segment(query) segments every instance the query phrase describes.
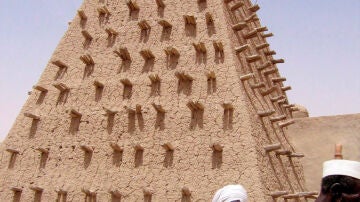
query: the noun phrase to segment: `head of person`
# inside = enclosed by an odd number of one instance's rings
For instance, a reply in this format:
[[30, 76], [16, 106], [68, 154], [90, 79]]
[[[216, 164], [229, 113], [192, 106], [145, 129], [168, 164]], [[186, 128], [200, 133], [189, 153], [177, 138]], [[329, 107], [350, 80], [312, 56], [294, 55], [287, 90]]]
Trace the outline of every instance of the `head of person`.
[[239, 185], [227, 185], [217, 191], [214, 196], [212, 202], [247, 202], [247, 193], [243, 186]]
[[315, 202], [360, 202], [360, 162], [344, 160], [331, 160], [324, 162], [323, 168], [323, 176], [321, 184], [321, 188], [320, 193], [318, 197]]

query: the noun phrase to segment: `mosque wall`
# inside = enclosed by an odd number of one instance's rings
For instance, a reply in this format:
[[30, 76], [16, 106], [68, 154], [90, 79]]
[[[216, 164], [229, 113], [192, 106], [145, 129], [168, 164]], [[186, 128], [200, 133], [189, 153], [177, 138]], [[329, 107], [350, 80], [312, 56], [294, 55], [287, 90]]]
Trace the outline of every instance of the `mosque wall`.
[[259, 5], [252, 5], [250, 1], [228, 0], [219, 2], [214, 0], [200, 1], [151, 0], [125, 1], [85, 0], [56, 49], [2, 145], [0, 171], [0, 198], [5, 201], [96, 201], [209, 201], [217, 189], [227, 184], [241, 183], [247, 189], [251, 201], [301, 200], [311, 195], [303, 185], [302, 167], [298, 160], [303, 156], [292, 148], [284, 129], [295, 122], [290, 118], [294, 106], [288, 103], [286, 92], [290, 87], [282, 85], [282, 79], [275, 64], [283, 63], [283, 59], [276, 59], [265, 38], [272, 36], [260, 23], [256, 15]]

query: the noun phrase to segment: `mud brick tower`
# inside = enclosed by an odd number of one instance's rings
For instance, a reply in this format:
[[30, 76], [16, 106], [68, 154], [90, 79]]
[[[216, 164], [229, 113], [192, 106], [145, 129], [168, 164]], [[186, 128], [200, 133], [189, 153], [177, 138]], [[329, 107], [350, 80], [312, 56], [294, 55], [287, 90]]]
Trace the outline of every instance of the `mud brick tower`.
[[314, 195], [304, 187], [302, 168], [298, 159], [304, 157], [292, 147], [285, 133], [286, 127], [294, 122], [291, 118], [291, 112], [296, 109], [288, 102], [285, 92], [291, 88], [282, 84], [286, 79], [280, 76], [276, 64], [285, 62], [274, 57], [275, 53], [265, 40], [272, 35], [265, 26], [261, 26], [256, 12], [260, 7], [247, 0], [85, 0], [53, 54], [41, 77], [35, 86], [1, 147], [0, 180], [0, 201], [113, 201], [183, 201], [210, 201], [215, 191], [224, 185], [238, 183], [246, 187], [251, 201], [300, 201]]

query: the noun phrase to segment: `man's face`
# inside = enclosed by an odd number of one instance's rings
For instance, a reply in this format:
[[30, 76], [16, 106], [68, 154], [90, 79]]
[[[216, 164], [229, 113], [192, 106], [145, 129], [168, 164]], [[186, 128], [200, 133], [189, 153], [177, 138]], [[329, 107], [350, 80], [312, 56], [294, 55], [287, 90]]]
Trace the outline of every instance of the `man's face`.
[[360, 180], [357, 180], [357, 181], [351, 189], [350, 191], [348, 186], [345, 191], [341, 186], [343, 186], [341, 184], [337, 183], [332, 184], [330, 188], [325, 193], [323, 189], [322, 189], [320, 194], [316, 200], [315, 202], [360, 202]]

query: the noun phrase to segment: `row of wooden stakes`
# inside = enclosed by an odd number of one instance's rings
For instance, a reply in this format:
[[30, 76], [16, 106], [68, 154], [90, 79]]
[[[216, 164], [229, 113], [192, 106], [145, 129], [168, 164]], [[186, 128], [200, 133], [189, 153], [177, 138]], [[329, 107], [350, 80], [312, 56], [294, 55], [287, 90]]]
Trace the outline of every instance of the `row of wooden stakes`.
[[[98, 193], [95, 190], [87, 188], [81, 188], [81, 192], [83, 193], [85, 197], [85, 201], [90, 202], [96, 202]], [[116, 202], [120, 202], [122, 198], [122, 197], [127, 196], [117, 189], [111, 189], [107, 192], [111, 195], [111, 201]], [[190, 197], [191, 199], [192, 191], [187, 187], [185, 186], [180, 189], [181, 195], [181, 201], [187, 202], [191, 201]], [[35, 192], [34, 200], [37, 202], [41, 202], [41, 197], [45, 189], [39, 186], [30, 186], [30, 189]], [[142, 189], [143, 194], [145, 202], [151, 202], [153, 195], [157, 194], [156, 193], [153, 189], [147, 187]], [[54, 191], [57, 193], [57, 200], [55, 201], [66, 201], [68, 197], [68, 191], [65, 190], [61, 188]], [[10, 190], [14, 192], [14, 201], [19, 200], [20, 200], [21, 196], [22, 193], [24, 188], [22, 187], [11, 187]]]
[[[280, 198], [280, 197], [286, 200], [289, 199], [297, 199], [301, 198], [310, 199], [316, 199], [318, 194], [316, 191], [312, 192], [306, 192], [290, 193], [290, 195], [288, 191], [276, 191], [269, 194], [273, 199]], [[87, 188], [82, 188], [80, 192], [85, 193], [86, 201], [91, 201], [95, 202], [96, 200], [97, 193], [95, 190]], [[143, 193], [145, 201], [151, 202], [152, 196], [157, 193], [153, 189], [149, 188], [143, 188]], [[107, 192], [111, 195], [112, 201], [119, 201], [124, 195], [117, 189], [112, 189]], [[68, 192], [63, 189], [56, 189], [57, 197], [58, 201], [62, 201], [67, 198]], [[192, 192], [188, 187], [184, 186], [181, 190], [181, 194], [183, 199], [190, 199]], [[12, 187], [11, 189], [14, 193], [14, 197], [20, 198], [23, 191], [23, 187]], [[35, 192], [35, 194], [40, 195], [44, 192], [44, 188], [37, 186], [31, 186], [30, 189]]]

